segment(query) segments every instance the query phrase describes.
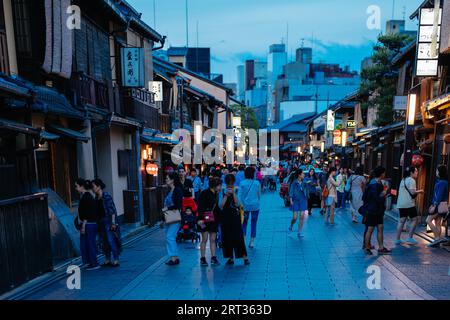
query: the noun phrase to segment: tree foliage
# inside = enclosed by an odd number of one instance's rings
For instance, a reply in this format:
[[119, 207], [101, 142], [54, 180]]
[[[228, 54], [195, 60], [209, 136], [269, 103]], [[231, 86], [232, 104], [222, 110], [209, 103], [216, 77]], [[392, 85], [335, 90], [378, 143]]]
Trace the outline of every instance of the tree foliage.
[[410, 36], [403, 34], [388, 34], [379, 36], [377, 44], [373, 47], [373, 53], [371, 57], [372, 63], [370, 66], [362, 70], [361, 75], [361, 80], [360, 95], [370, 97], [367, 102], [362, 103], [363, 110], [374, 107], [377, 111], [377, 117], [375, 125], [379, 126], [383, 126], [393, 121], [393, 101], [396, 94], [398, 71], [392, 65], [393, 58], [407, 45], [415, 39]]
[[245, 129], [255, 129], [255, 130], [259, 129], [259, 124], [256, 116], [253, 109], [252, 108], [236, 104], [236, 105], [231, 106], [232, 111], [234, 116], [240, 116], [241, 118], [241, 126]]

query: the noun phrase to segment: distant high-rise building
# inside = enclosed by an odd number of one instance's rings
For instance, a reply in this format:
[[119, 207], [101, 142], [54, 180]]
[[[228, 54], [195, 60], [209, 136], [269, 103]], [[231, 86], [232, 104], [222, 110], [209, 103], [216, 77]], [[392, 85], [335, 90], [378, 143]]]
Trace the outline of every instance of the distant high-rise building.
[[286, 48], [285, 44], [274, 44], [269, 47], [269, 51], [267, 63], [267, 78], [268, 82], [267, 89], [268, 89], [267, 96], [267, 121], [268, 125], [272, 125], [274, 121], [275, 117], [275, 84], [279, 76], [283, 74], [283, 68], [287, 63], [287, 55]]
[[388, 20], [386, 23], [386, 32], [387, 34], [392, 33], [390, 34], [400, 33], [404, 31], [405, 29], [405, 21], [403, 20]]
[[170, 62], [177, 64], [191, 71], [198, 73], [202, 75], [211, 75], [211, 63], [210, 48], [182, 47], [170, 47], [167, 51], [167, 55]]
[[412, 31], [408, 30], [405, 29], [405, 20], [388, 20], [386, 23], [386, 34], [396, 34], [398, 33], [410, 35], [410, 36], [415, 37], [417, 33], [416, 31]]
[[267, 91], [267, 62], [263, 61], [247, 60], [245, 64], [245, 105], [254, 107], [262, 105], [266, 105]]
[[296, 61], [299, 62], [306, 64], [311, 64], [312, 62], [312, 48], [305, 47], [301, 47], [296, 50]]
[[236, 99], [241, 102], [243, 102], [245, 99], [245, 87], [246, 89], [245, 82], [245, 69], [244, 65], [239, 65], [237, 68], [237, 90]]

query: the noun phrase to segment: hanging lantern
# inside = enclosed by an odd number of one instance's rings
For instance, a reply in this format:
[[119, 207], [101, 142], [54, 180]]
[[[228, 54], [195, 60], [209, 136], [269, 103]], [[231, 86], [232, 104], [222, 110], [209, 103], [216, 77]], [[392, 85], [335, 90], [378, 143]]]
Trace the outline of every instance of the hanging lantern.
[[146, 168], [146, 173], [149, 175], [153, 176], [157, 176], [158, 172], [158, 166], [155, 164], [151, 163], [147, 163]]
[[417, 167], [421, 167], [423, 164], [424, 160], [422, 156], [423, 155], [418, 154], [414, 154], [412, 158], [412, 166]]
[[164, 168], [165, 175], [166, 173], [167, 175], [170, 174], [174, 172], [174, 168], [170, 166], [168, 166]]

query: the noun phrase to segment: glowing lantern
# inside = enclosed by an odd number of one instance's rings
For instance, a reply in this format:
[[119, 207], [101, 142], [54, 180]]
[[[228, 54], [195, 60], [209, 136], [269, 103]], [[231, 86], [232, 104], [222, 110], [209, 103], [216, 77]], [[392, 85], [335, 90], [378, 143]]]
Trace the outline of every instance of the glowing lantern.
[[146, 168], [146, 172], [148, 175], [157, 176], [158, 172], [158, 166], [155, 164], [151, 163], [147, 163]]

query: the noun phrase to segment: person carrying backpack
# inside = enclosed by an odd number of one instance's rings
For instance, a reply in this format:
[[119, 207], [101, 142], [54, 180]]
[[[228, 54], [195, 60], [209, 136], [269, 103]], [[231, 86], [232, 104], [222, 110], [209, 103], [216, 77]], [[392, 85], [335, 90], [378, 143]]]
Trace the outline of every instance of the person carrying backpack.
[[392, 251], [384, 247], [384, 223], [385, 201], [388, 194], [381, 181], [384, 179], [386, 170], [382, 167], [374, 168], [373, 177], [367, 186], [364, 193], [363, 198], [364, 203], [360, 210], [364, 217], [363, 221], [367, 228], [364, 239], [364, 250], [367, 255], [373, 255], [372, 251], [371, 240], [374, 229], [377, 228], [377, 238], [379, 247], [378, 252], [379, 255], [390, 254]]

